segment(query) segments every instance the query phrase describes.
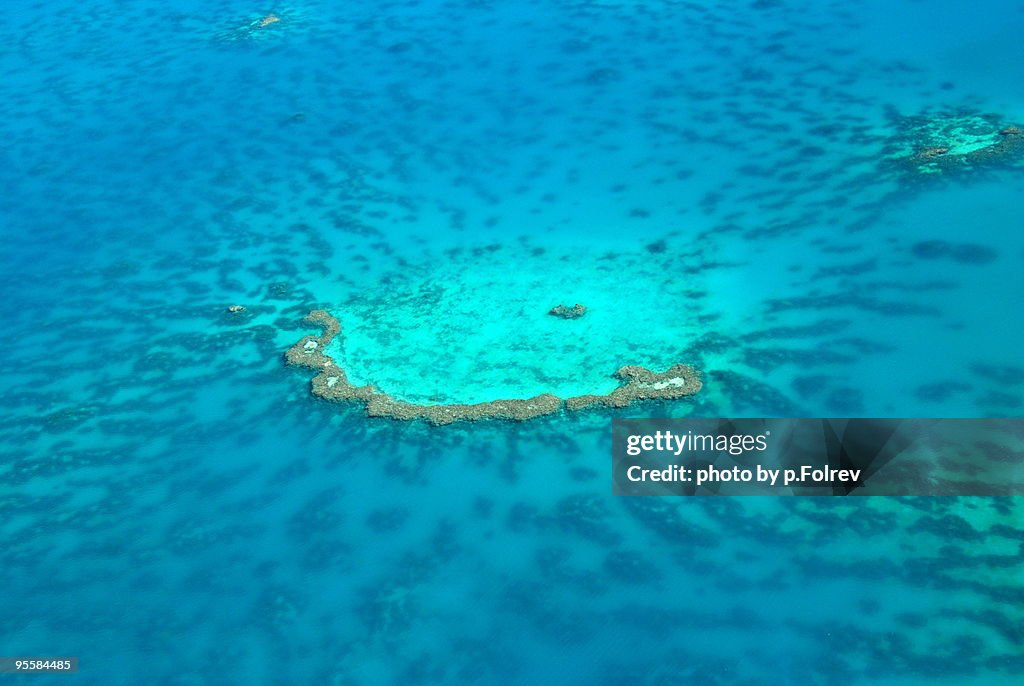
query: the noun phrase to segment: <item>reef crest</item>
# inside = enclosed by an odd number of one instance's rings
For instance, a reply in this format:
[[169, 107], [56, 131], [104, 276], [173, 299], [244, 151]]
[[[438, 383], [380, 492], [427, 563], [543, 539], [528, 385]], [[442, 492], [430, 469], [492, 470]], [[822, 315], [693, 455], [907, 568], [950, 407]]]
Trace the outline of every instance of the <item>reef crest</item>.
[[314, 396], [331, 401], [361, 403], [369, 416], [403, 420], [422, 419], [435, 426], [484, 419], [498, 419], [522, 421], [567, 410], [571, 412], [593, 407], [621, 408], [643, 400], [671, 400], [693, 395], [703, 387], [700, 372], [689, 365], [677, 364], [660, 374], [640, 366], [624, 366], [614, 374], [623, 384], [606, 395], [583, 395], [563, 399], [547, 392], [527, 399], [497, 400], [472, 404], [420, 404], [403, 401], [381, 391], [372, 385], [357, 386], [350, 383], [345, 372], [323, 351], [341, 332], [341, 322], [325, 310], [314, 310], [303, 321], [322, 329], [320, 336], [307, 335], [286, 351], [285, 360], [290, 365], [309, 368], [319, 372], [312, 380], [312, 392]]

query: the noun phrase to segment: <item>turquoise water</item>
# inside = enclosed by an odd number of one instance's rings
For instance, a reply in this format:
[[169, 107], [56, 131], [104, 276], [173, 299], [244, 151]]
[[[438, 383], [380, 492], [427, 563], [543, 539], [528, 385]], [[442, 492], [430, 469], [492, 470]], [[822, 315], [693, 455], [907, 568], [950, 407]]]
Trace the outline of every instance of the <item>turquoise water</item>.
[[[244, 2], [15, 2], [0, 21], [0, 230], [3, 236], [0, 446], [0, 654], [78, 655], [81, 683], [901, 684], [1002, 684], [1024, 674], [1021, 508], [1014, 499], [720, 500], [614, 499], [609, 495], [609, 413], [438, 428], [381, 421], [309, 397], [309, 371], [284, 367], [281, 354], [309, 330], [300, 321], [312, 308], [328, 308], [346, 327], [334, 353], [355, 380], [417, 402], [473, 402], [503, 397], [611, 391], [618, 366], [693, 364], [705, 371], [706, 388], [694, 401], [633, 407], [614, 416], [1017, 416], [1024, 405], [1022, 160], [1010, 155], [960, 173], [924, 174], [889, 157], [917, 121], [981, 121], [997, 128], [1024, 122], [1023, 4], [957, 2], [307, 2], [268, 7]], [[587, 304], [582, 320], [547, 317], [554, 304]]]

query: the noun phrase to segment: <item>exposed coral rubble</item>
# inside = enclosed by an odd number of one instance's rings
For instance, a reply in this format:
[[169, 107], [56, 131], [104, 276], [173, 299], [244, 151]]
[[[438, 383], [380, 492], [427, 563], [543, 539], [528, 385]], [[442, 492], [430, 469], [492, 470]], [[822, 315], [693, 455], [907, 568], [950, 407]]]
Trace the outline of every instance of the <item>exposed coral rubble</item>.
[[320, 372], [312, 379], [312, 394], [325, 400], [362, 403], [368, 416], [404, 420], [422, 419], [435, 425], [482, 419], [499, 419], [520, 421], [557, 413], [563, 410], [576, 411], [592, 407], [622, 408], [639, 401], [677, 399], [698, 393], [702, 386], [700, 373], [689, 365], [677, 364], [661, 374], [639, 366], [624, 366], [614, 374], [623, 384], [609, 394], [576, 396], [564, 400], [547, 392], [527, 399], [499, 400], [473, 404], [439, 404], [425, 405], [398, 400], [371, 385], [357, 386], [350, 384], [344, 370], [322, 351], [341, 333], [340, 321], [324, 310], [315, 310], [305, 318], [305, 322], [320, 327], [323, 332], [318, 336], [307, 335], [286, 351], [285, 357], [288, 364], [310, 368]]

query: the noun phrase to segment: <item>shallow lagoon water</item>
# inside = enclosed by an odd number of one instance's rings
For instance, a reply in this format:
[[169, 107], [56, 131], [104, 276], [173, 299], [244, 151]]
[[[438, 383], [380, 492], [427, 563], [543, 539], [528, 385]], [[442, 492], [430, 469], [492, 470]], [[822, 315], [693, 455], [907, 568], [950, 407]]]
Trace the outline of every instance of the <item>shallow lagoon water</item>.
[[[0, 573], [6, 594], [0, 630], [2, 653], [79, 655], [82, 683], [556, 683], [659, 684], [1006, 683], [1022, 673], [1021, 510], [1014, 499], [624, 500], [611, 498], [606, 463], [609, 416], [1016, 416], [1024, 403], [1018, 296], [1024, 290], [1020, 160], [1007, 159], [962, 175], [914, 175], [881, 163], [904, 118], [961, 112], [1024, 122], [1024, 80], [1014, 49], [1024, 23], [1020, 2], [996, 2], [982, 12], [966, 3], [458, 3], [299, 3], [273, 8], [283, 19], [250, 40], [244, 30], [270, 9], [232, 0], [218, 3], [14, 3], [1, 25], [2, 228], [5, 252], [0, 297], [4, 322]], [[691, 401], [511, 424], [489, 423], [441, 428], [367, 420], [357, 409], [314, 402], [305, 372], [283, 367], [282, 352], [307, 332], [300, 319], [316, 306], [330, 309], [346, 326], [339, 353], [354, 376], [405, 398], [462, 401], [610, 390], [618, 365], [692, 363], [705, 371], [706, 390]], [[546, 316], [552, 305], [582, 302], [591, 309], [580, 321]]]

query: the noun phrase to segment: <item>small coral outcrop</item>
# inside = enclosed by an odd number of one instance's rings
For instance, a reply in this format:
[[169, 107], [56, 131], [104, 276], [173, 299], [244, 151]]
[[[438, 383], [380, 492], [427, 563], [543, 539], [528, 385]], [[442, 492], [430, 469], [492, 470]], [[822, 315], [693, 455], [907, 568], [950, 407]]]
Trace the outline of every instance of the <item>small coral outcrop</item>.
[[570, 307], [560, 304], [549, 310], [548, 315], [555, 316], [564, 319], [577, 319], [583, 317], [587, 311], [587, 306], [578, 303]]

